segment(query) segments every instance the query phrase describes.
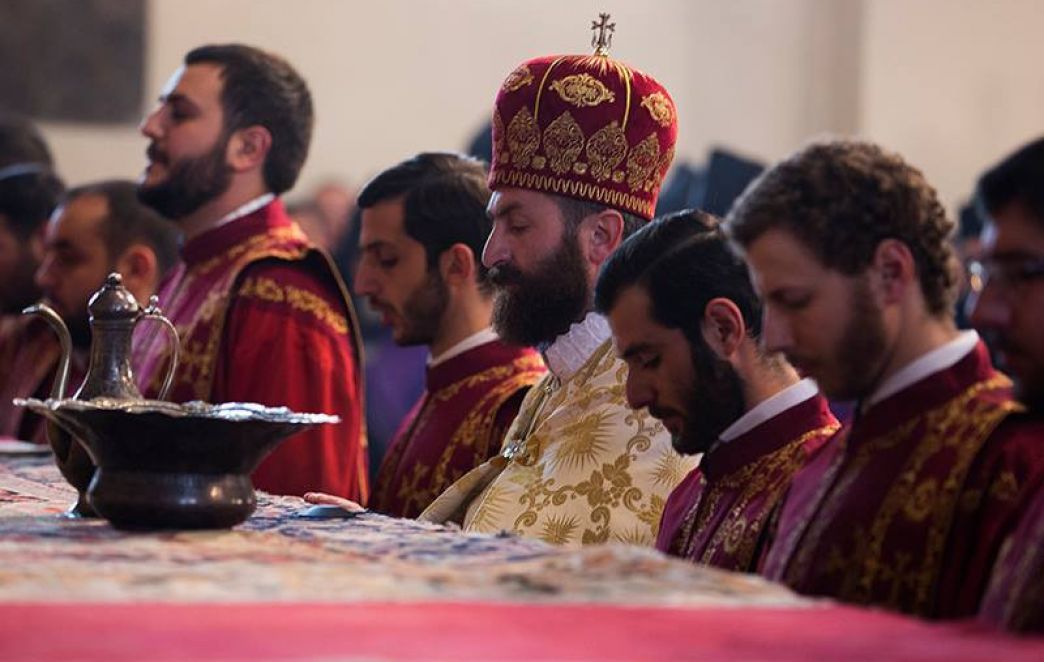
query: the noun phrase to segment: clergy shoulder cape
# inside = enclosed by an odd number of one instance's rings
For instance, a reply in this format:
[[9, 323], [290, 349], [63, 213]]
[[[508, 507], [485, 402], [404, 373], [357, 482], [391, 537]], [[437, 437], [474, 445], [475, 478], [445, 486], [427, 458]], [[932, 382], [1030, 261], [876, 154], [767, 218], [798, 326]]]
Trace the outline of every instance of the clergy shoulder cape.
[[930, 618], [962, 617], [975, 614], [1002, 543], [1024, 513], [1041, 476], [1039, 441], [1002, 422], [1020, 407], [1012, 398], [1009, 379], [992, 368], [986, 348], [980, 342], [955, 363], [931, 373], [866, 409], [852, 425], [844, 427], [794, 479], [781, 512], [777, 536], [767, 554], [762, 574], [807, 594], [831, 596], [847, 602], [878, 606]]
[[626, 364], [614, 356], [609, 339], [597, 345], [576, 372], [563, 379], [549, 372], [528, 394], [506, 437], [503, 453], [463, 477], [435, 501], [421, 517], [434, 522], [463, 517], [463, 529], [472, 532], [510, 532], [558, 544], [574, 546], [614, 541], [651, 546], [655, 540], [666, 497], [696, 463], [674, 452], [668, 431], [645, 411], [630, 410], [625, 401]]
[[[271, 406], [285, 406], [295, 411], [334, 414], [341, 418], [340, 424], [318, 426], [289, 438], [263, 461], [252, 477], [257, 488], [277, 494], [298, 495], [314, 489], [364, 502], [367, 495], [365, 427], [362, 412], [362, 356], [354, 313], [339, 276], [328, 260], [289, 219], [280, 200], [276, 200], [252, 212], [195, 237], [182, 248], [182, 259], [162, 283], [158, 294], [163, 311], [178, 329], [182, 354], [170, 395], [172, 401], [255, 402]], [[135, 335], [135, 374], [145, 397], [156, 397], [171, 354], [166, 336], [156, 325], [140, 324]]]
[[776, 414], [733, 439], [720, 443], [704, 455], [702, 461], [671, 494], [666, 505], [656, 548], [669, 554], [686, 558], [699, 563], [739, 571], [756, 571], [759, 560], [774, 532], [772, 527], [779, 507], [795, 473], [802, 468], [837, 431], [840, 427], [822, 396], [815, 394]]
[[[1004, 544], [981, 607], [981, 617], [991, 624], [1011, 630], [1044, 634], [1044, 480], [1038, 480], [1032, 503], [1020, 520], [1017, 528]], [[1044, 421], [1039, 417], [1013, 416], [1003, 424], [1021, 428], [1021, 435], [1036, 439], [1036, 464], [1044, 464]]]
[[494, 339], [427, 368], [425, 391], [403, 421], [382, 462], [368, 507], [373, 510], [396, 517], [417, 517], [438, 495], [469, 471], [499, 453], [505, 432], [515, 417], [526, 392], [546, 371], [538, 353], [530, 349], [510, 346]]

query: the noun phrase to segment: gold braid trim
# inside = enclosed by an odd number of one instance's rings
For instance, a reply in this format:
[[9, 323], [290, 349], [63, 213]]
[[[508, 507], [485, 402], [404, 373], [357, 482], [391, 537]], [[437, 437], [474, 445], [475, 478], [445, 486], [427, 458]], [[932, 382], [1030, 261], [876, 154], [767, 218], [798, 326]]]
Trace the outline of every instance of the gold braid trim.
[[737, 500], [710, 539], [700, 559], [703, 564], [710, 564], [720, 549], [737, 561], [737, 569], [751, 569], [753, 564], [756, 543], [768, 517], [776, 508], [772, 506], [748, 523], [744, 517], [744, 512], [752, 500], [763, 494], [771, 501], [778, 501], [783, 491], [788, 487], [793, 476], [806, 462], [804, 447], [812, 438], [835, 434], [841, 425], [835, 422], [808, 431], [778, 449], [759, 458], [712, 484], [703, 476], [703, 483], [708, 499], [699, 498], [693, 505], [684, 522], [679, 539], [680, 550], [684, 557], [695, 560], [696, 544], [696, 533], [707, 526], [709, 519], [717, 510], [718, 504], [727, 492], [738, 492]]
[[238, 290], [238, 296], [248, 299], [254, 299], [274, 303], [285, 303], [295, 310], [308, 314], [336, 334], [346, 334], [349, 328], [345, 316], [336, 312], [326, 301], [314, 293], [291, 285], [281, 285], [270, 278], [258, 277], [247, 277]]
[[[1010, 386], [1011, 381], [999, 373], [973, 384], [943, 404], [910, 419], [880, 437], [864, 441], [857, 452], [851, 453], [842, 445], [812, 505], [791, 532], [802, 539], [784, 569], [783, 581], [792, 585], [809, 575], [813, 557], [828, 526], [836, 521], [852, 490], [874, 454], [914, 443], [899, 474], [895, 476], [868, 526], [853, 525], [851, 534], [856, 544], [850, 559], [836, 549], [830, 551], [822, 572], [839, 574], [835, 596], [850, 602], [881, 604], [894, 609], [924, 615], [931, 614], [945, 545], [969, 468], [1001, 420], [1020, 407], [1016, 402], [974, 402], [982, 393]], [[888, 547], [893, 523], [899, 517], [923, 523], [926, 529], [923, 549], [914, 557]], [[946, 450], [954, 454], [949, 473], [940, 480], [922, 473], [930, 460]], [[888, 583], [891, 593], [883, 602], [873, 598], [876, 585]], [[900, 602], [902, 594], [912, 597], [907, 610]], [[919, 425], [923, 427], [920, 438], [910, 439]]]
[[492, 186], [507, 186], [548, 192], [573, 197], [596, 200], [611, 207], [624, 210], [648, 218], [654, 214], [655, 205], [647, 199], [590, 183], [585, 183], [539, 174], [525, 173], [512, 169], [501, 169], [496, 170], [493, 176]]
[[[306, 255], [309, 249], [307, 244], [308, 240], [295, 222], [290, 226], [271, 229], [264, 233], [253, 235], [245, 241], [234, 245], [224, 252], [211, 258], [192, 269], [196, 273], [202, 275], [220, 265], [238, 261], [244, 265], [262, 257], [278, 257], [283, 259], [292, 260], [300, 259]], [[282, 247], [274, 247], [273, 244], [287, 241], [293, 241], [302, 242], [302, 246]]]
[[510, 364], [495, 366], [475, 375], [470, 376], [451, 385], [433, 395], [436, 401], [448, 400], [462, 388], [472, 388], [493, 383], [477, 402], [458, 428], [443, 451], [436, 465], [434, 483], [440, 491], [464, 474], [448, 476], [451, 462], [461, 448], [470, 448], [473, 453], [470, 464], [477, 465], [486, 460], [490, 454], [492, 444], [503, 440], [491, 439], [499, 409], [519, 391], [531, 388], [544, 374], [544, 363], [539, 355], [527, 355], [514, 360]]

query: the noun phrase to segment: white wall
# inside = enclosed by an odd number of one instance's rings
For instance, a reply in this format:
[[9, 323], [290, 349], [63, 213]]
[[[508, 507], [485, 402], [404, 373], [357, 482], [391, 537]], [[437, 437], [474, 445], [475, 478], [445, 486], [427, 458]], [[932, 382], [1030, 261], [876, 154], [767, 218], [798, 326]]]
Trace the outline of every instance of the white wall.
[[[815, 130], [844, 128], [853, 116], [852, 99], [855, 87], [835, 65], [836, 34], [823, 19], [843, 16], [857, 0], [734, 0], [730, 2], [679, 0], [425, 0], [152, 0], [149, 5], [146, 75], [149, 104], [188, 49], [205, 42], [234, 40], [257, 44], [283, 54], [306, 76], [313, 90], [318, 114], [314, 143], [298, 192], [333, 174], [358, 180], [421, 149], [460, 149], [488, 115], [494, 95], [504, 77], [522, 60], [544, 54], [589, 52], [590, 23], [599, 11], [610, 11], [617, 26], [612, 54], [658, 77], [674, 95], [682, 122], [678, 154], [701, 161], [710, 144], [727, 144], [762, 158], [775, 158], [792, 148], [802, 137]], [[136, 176], [144, 162], [144, 141], [132, 126], [96, 128], [45, 124], [59, 164], [70, 183], [108, 176]]]
[[[417, 150], [460, 148], [485, 119], [501, 79], [523, 59], [552, 53], [589, 51], [589, 24], [599, 11], [610, 11], [617, 25], [613, 55], [658, 77], [674, 95], [681, 121], [679, 155], [701, 162], [708, 147], [721, 143], [762, 159], [777, 160], [814, 135], [825, 132], [858, 133], [884, 143], [923, 168], [950, 204], [968, 191], [978, 171], [1018, 143], [1042, 132], [1044, 41], [1037, 35], [1044, 22], [1044, 2], [1039, 0], [514, 0], [149, 0], [146, 87], [149, 104], [187, 50], [204, 42], [237, 40], [260, 45], [285, 55], [310, 80], [318, 115], [312, 153], [297, 190], [304, 191], [330, 175], [358, 181]], [[143, 164], [145, 143], [132, 126], [104, 128], [45, 124], [61, 170], [71, 184], [108, 176], [135, 177]]]
[[946, 204], [954, 206], [970, 193], [979, 172], [1024, 142], [1044, 134], [1044, 38], [1044, 3], [1039, 0], [870, 0], [866, 3], [860, 125], [863, 133], [894, 148], [924, 170], [940, 192]]

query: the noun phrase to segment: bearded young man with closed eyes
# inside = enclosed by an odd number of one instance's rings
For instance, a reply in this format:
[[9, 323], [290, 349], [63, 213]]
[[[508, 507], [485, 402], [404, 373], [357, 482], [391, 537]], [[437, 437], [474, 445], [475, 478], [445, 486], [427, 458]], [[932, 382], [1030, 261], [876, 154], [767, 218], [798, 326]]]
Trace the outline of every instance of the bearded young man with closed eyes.
[[730, 570], [754, 572], [774, 532], [775, 515], [793, 476], [840, 427], [813, 381], [799, 377], [781, 356], [765, 354], [759, 347], [761, 308], [741, 259], [733, 252], [714, 218], [693, 210], [659, 219], [626, 240], [603, 267], [596, 288], [596, 307], [608, 316], [617, 352], [629, 366], [625, 390], [630, 407], [647, 410], [671, 431], [677, 451], [687, 455], [703, 454], [701, 462], [668, 497], [656, 546], [665, 553]]
[[922, 174], [897, 156], [869, 143], [841, 140], [810, 145], [773, 167], [752, 184], [729, 213], [726, 227], [745, 253], [764, 307], [762, 335], [766, 352], [781, 352], [800, 370], [815, 379], [827, 397], [856, 400], [854, 417], [793, 480], [780, 515], [777, 536], [767, 554], [762, 573], [801, 592], [892, 609], [929, 618], [962, 617], [976, 613], [1001, 544], [1025, 510], [1043, 474], [1039, 444], [1010, 418], [1017, 409], [1008, 378], [994, 369], [985, 346], [974, 331], [958, 332], [953, 320], [957, 265], [950, 240], [953, 224]]

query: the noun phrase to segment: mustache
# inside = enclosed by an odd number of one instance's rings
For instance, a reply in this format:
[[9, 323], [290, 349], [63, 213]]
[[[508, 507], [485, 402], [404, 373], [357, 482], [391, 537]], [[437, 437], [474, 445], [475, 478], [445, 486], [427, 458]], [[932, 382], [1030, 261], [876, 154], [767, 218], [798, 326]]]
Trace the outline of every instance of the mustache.
[[648, 410], [650, 415], [657, 419], [662, 421], [671, 416], [678, 416], [684, 418], [681, 413], [673, 409], [667, 408], [663, 408], [655, 406], [648, 407]]
[[163, 152], [153, 143], [148, 146], [146, 152], [147, 157], [150, 161], [158, 163], [166, 163], [167, 159], [165, 153]]
[[499, 287], [524, 282], [525, 277], [521, 270], [512, 265], [506, 264], [500, 264], [489, 269], [488, 276], [490, 282]]
[[376, 312], [394, 312], [389, 304], [379, 298], [369, 297], [366, 299], [368, 307]]

